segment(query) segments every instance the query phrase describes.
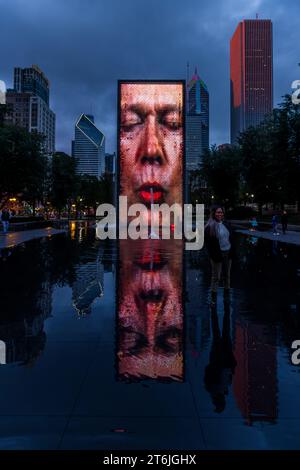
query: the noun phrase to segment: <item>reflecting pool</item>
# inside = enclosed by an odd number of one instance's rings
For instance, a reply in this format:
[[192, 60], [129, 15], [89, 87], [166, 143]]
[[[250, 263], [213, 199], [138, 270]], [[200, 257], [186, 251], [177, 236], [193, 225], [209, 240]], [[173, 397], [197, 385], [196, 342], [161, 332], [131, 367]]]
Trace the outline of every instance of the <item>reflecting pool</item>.
[[220, 286], [216, 305], [211, 307], [209, 301], [210, 265], [205, 251], [185, 251], [183, 242], [174, 240], [100, 241], [95, 239], [95, 229], [86, 223], [72, 223], [68, 233], [31, 241], [12, 249], [3, 250], [0, 254], [0, 378], [1, 393], [0, 412], [0, 448], [8, 449], [300, 449], [300, 443], [300, 367], [291, 364], [292, 342], [300, 337], [300, 250], [297, 246], [239, 235], [237, 256], [233, 265], [231, 295], [226, 299]]

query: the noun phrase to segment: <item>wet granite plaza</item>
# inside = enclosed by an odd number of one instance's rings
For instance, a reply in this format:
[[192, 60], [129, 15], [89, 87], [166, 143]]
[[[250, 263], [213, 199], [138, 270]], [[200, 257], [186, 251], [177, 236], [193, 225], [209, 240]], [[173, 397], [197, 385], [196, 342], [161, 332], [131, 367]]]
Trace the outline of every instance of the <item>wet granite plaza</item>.
[[224, 299], [221, 286], [215, 308], [209, 305], [210, 265], [205, 251], [185, 251], [181, 242], [157, 240], [112, 242], [95, 240], [95, 228], [85, 223], [71, 223], [69, 232], [30, 241], [1, 251], [0, 266], [0, 339], [5, 346], [5, 364], [0, 364], [0, 449], [263, 449], [300, 449], [300, 409], [299, 405], [300, 367], [291, 364], [292, 342], [300, 337], [300, 246], [238, 234], [237, 254], [232, 270], [232, 289], [230, 299]]

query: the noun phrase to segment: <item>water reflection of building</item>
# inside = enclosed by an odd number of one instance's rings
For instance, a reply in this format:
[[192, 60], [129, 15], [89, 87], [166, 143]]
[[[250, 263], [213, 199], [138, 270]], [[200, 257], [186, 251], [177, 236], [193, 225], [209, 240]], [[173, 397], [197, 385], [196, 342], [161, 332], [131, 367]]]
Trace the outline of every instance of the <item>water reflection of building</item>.
[[277, 407], [277, 395], [278, 391], [277, 378], [276, 332], [276, 326], [253, 323], [242, 318], [237, 318], [235, 328], [235, 345], [234, 352], [238, 364], [236, 368], [234, 379], [234, 392], [237, 403], [248, 425], [258, 421], [264, 421], [275, 422], [278, 414]]
[[[186, 319], [188, 340], [192, 347], [193, 354], [196, 354], [205, 349], [209, 341], [211, 331], [210, 322], [210, 313], [205, 301], [207, 297], [207, 293], [209, 278], [205, 276], [205, 269], [203, 256], [201, 251], [196, 250], [194, 251], [190, 251], [185, 253], [187, 269], [186, 270], [186, 300], [187, 304], [186, 313]], [[199, 299], [201, 299], [201, 304], [203, 307], [199, 310]]]
[[6, 349], [6, 357], [5, 362], [6, 364], [18, 362], [24, 364], [32, 364], [44, 349], [46, 341], [46, 335], [43, 329], [45, 319], [42, 315], [41, 317], [36, 317], [29, 321], [25, 319], [19, 322], [0, 325], [0, 339], [5, 343]]
[[[260, 239], [252, 246], [247, 239], [241, 238], [238, 248], [240, 262], [234, 278], [234, 284], [239, 290], [238, 306], [235, 324], [234, 343], [234, 351], [238, 364], [233, 382], [236, 401], [248, 425], [257, 421], [264, 421], [275, 422], [278, 414], [277, 354], [276, 350], [277, 340], [277, 330], [275, 325], [285, 310], [285, 292], [291, 283], [289, 269], [285, 263], [285, 258], [272, 254], [273, 249], [272, 242]], [[287, 316], [283, 315], [286, 323]]]
[[5, 364], [16, 363], [21, 363], [28, 366], [34, 362], [44, 349], [46, 341], [46, 335], [44, 331], [44, 321], [51, 315], [52, 305], [52, 289], [50, 281], [43, 281], [38, 289], [34, 294], [32, 300], [32, 309], [30, 316], [27, 311], [19, 311], [17, 316], [14, 315], [10, 321], [8, 317], [0, 321], [0, 340], [5, 343], [6, 355]]
[[84, 260], [83, 262], [75, 266], [76, 278], [72, 285], [72, 293], [73, 305], [79, 315], [85, 315], [91, 313], [91, 308], [95, 299], [103, 296], [104, 274], [104, 268], [101, 261], [102, 251], [98, 253], [96, 258], [89, 261]]
[[183, 381], [183, 313], [182, 290], [183, 280], [182, 257], [182, 241], [154, 240], [149, 240], [128, 240], [120, 241], [118, 273], [117, 327], [117, 371], [119, 379], [129, 381], [147, 379]]

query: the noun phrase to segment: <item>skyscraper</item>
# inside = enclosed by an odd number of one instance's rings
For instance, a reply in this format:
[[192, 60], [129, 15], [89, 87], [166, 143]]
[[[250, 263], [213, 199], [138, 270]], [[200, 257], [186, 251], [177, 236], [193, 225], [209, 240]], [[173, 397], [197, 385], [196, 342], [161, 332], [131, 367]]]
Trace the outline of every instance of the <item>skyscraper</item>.
[[201, 163], [201, 157], [205, 150], [209, 148], [209, 93], [206, 85], [199, 76], [196, 68], [191, 80], [188, 82], [187, 89], [187, 103], [186, 126], [186, 155], [187, 169], [190, 170], [197, 169]]
[[14, 90], [17, 92], [28, 92], [43, 99], [43, 101], [49, 106], [49, 82], [47, 78], [37, 65], [32, 65], [32, 67], [21, 69], [23, 68], [16, 67], [14, 70]]
[[264, 119], [265, 115], [272, 111], [273, 103], [273, 72], [272, 49], [272, 24], [271, 20], [253, 19], [255, 20], [243, 20], [237, 27], [231, 39], [230, 46], [230, 79], [231, 101], [231, 144], [236, 143], [239, 133], [250, 126], [256, 126]]
[[94, 117], [90, 115], [81, 114], [75, 125], [75, 139], [72, 143], [72, 154], [77, 160], [77, 174], [86, 174], [100, 178], [105, 170], [105, 135], [98, 129], [94, 123]]
[[105, 156], [105, 171], [106, 173], [111, 175], [115, 175], [116, 169], [116, 156], [115, 152], [111, 154], [110, 153], [106, 153]]
[[55, 151], [55, 114], [49, 107], [49, 82], [41, 70], [35, 64], [31, 67], [23, 69], [19, 68], [14, 68], [14, 89], [7, 89], [6, 101], [10, 108], [10, 112], [6, 118], [6, 122], [26, 128], [30, 132], [37, 132], [45, 136], [44, 146], [46, 153], [51, 154]]

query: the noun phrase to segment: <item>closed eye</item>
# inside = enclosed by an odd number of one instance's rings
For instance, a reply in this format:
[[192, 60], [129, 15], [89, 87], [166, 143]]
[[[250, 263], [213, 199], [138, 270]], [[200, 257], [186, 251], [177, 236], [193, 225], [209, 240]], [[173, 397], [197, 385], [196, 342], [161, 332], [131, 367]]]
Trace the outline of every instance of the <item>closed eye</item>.
[[123, 130], [128, 131], [132, 130], [134, 127], [143, 123], [143, 120], [141, 116], [136, 113], [131, 111], [126, 111], [128, 112], [123, 113], [121, 121], [121, 126]]
[[177, 111], [167, 111], [160, 116], [159, 122], [163, 125], [171, 130], [177, 130], [181, 128], [182, 126], [182, 119], [181, 115], [182, 114]]

